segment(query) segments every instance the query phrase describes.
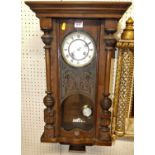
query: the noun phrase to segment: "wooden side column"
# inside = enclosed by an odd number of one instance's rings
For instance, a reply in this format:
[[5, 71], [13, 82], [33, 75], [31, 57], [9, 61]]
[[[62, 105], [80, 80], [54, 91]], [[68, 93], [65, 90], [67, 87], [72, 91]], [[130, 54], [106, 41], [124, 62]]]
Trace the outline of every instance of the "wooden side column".
[[51, 81], [51, 44], [52, 38], [51, 34], [52, 30], [52, 19], [50, 18], [41, 18], [40, 21], [41, 30], [44, 32], [43, 36], [41, 37], [43, 42], [44, 42], [45, 46], [44, 45], [45, 53], [46, 71], [46, 85], [47, 89], [46, 91], [46, 95], [43, 100], [44, 103], [46, 107], [44, 111], [44, 120], [46, 124], [45, 124], [44, 128], [44, 132], [41, 138], [42, 143], [43, 142], [47, 142], [50, 139], [55, 137], [55, 125], [54, 127], [55, 120], [54, 103], [54, 98], [52, 94]]
[[100, 127], [101, 125], [100, 136], [101, 140], [109, 141], [110, 144], [111, 142], [111, 131], [109, 125], [110, 127], [111, 121], [111, 112], [109, 110], [112, 104], [112, 102], [110, 98], [109, 97], [110, 93], [109, 92], [110, 79], [111, 61], [112, 53], [113, 53], [115, 49], [115, 45], [116, 41], [113, 35], [116, 32], [117, 22], [116, 20], [106, 20], [105, 23], [105, 30], [104, 28], [105, 34], [104, 40], [105, 44], [106, 59], [105, 66], [105, 75], [104, 88], [103, 97], [104, 97], [102, 102], [101, 103], [102, 112], [101, 119], [100, 123], [101, 121]]

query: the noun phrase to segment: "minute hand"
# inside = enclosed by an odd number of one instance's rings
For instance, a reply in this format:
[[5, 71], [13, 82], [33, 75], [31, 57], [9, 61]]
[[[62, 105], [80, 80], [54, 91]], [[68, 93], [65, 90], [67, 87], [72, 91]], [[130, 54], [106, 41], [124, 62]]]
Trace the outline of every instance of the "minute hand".
[[82, 47], [78, 47], [80, 48], [77, 48], [77, 51], [80, 51]]

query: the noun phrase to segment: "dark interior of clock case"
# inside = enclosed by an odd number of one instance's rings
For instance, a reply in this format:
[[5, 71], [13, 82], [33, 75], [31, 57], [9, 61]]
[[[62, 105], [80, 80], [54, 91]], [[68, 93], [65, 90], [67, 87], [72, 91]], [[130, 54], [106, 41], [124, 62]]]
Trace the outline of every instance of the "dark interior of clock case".
[[72, 95], [65, 99], [62, 104], [62, 127], [66, 130], [71, 130], [75, 128], [79, 128], [83, 130], [90, 130], [93, 126], [93, 114], [89, 117], [87, 117], [83, 116], [82, 111], [82, 107], [86, 104], [92, 106], [93, 104], [93, 102], [87, 97], [83, 95], [79, 94], [74, 94], [76, 95]]

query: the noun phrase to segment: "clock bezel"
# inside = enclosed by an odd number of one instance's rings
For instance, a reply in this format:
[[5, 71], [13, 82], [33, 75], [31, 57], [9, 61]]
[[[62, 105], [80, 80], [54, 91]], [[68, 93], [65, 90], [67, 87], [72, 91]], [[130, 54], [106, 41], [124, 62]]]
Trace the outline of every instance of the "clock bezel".
[[[73, 31], [72, 31], [66, 34], [63, 39], [61, 43], [61, 55], [63, 59], [68, 65], [72, 67], [77, 68], [85, 67], [93, 62], [97, 55], [97, 48], [96, 43], [94, 39], [91, 34], [83, 30], [75, 30]], [[64, 54], [64, 52], [63, 48], [65, 43], [66, 38], [73, 33], [82, 33], [88, 36], [92, 43], [93, 43], [94, 47], [94, 52], [93, 56], [90, 60], [90, 61], [87, 62], [87, 63], [79, 65], [75, 65], [69, 62], [66, 58]]]

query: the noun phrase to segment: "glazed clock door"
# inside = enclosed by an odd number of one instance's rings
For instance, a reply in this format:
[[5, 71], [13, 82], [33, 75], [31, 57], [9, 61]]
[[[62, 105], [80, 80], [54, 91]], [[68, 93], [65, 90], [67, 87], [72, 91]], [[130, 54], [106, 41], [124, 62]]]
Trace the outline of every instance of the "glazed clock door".
[[[85, 20], [79, 21], [76, 19], [72, 19], [68, 20], [60, 20], [59, 31], [60, 40], [59, 41], [59, 59], [60, 67], [59, 65], [60, 77], [60, 92], [61, 130], [61, 135], [68, 137], [79, 137], [92, 138], [95, 134], [96, 107], [97, 83], [97, 70], [98, 50], [99, 42], [98, 38], [100, 33], [99, 22], [96, 20]], [[79, 28], [75, 26], [77, 22], [81, 22], [83, 26]], [[61, 29], [64, 22], [66, 25], [65, 30]]]

